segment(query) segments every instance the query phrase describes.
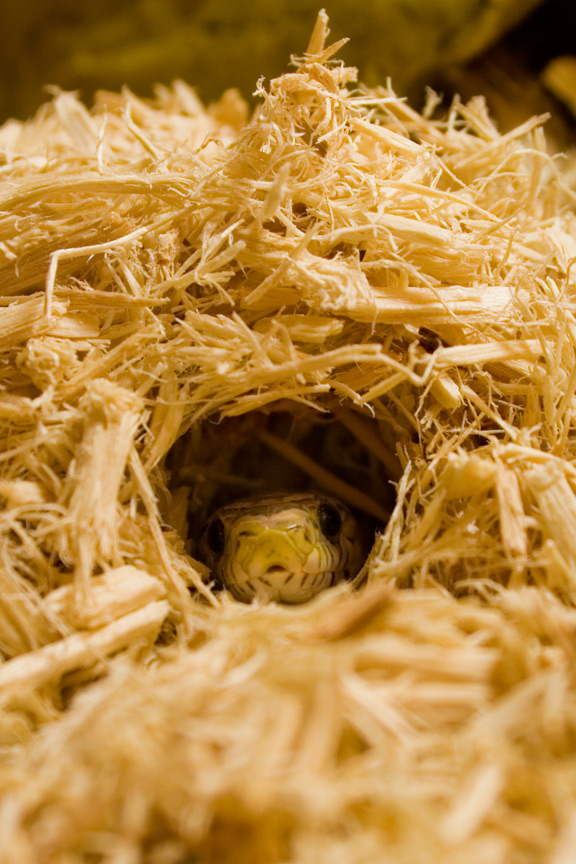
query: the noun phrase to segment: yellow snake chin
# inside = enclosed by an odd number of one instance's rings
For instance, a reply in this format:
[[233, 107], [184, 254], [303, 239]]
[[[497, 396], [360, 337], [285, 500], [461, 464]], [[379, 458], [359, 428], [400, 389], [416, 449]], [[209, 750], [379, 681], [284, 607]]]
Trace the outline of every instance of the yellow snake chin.
[[254, 599], [265, 601], [271, 600], [288, 604], [299, 604], [307, 601], [321, 591], [335, 584], [336, 575], [333, 571], [310, 574], [303, 574], [280, 570], [271, 578], [268, 572], [262, 577], [254, 577], [250, 579], [228, 581], [227, 585], [232, 595], [238, 600], [245, 602], [250, 602]]
[[[356, 522], [344, 505], [326, 497], [307, 494], [290, 496], [271, 496], [253, 501], [239, 502], [223, 508], [212, 518], [221, 522], [225, 539], [222, 554], [216, 555], [208, 550], [205, 555], [206, 562], [235, 599], [248, 603], [255, 599], [295, 604], [306, 602], [321, 591], [348, 577], [355, 576], [361, 565], [361, 546]], [[328, 505], [336, 510], [342, 527], [331, 540], [322, 532], [319, 516], [319, 505]]]

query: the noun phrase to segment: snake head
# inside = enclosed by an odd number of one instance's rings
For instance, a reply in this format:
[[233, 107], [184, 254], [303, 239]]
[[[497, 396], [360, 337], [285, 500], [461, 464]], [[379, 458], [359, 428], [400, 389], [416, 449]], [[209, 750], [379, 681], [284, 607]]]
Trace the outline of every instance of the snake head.
[[305, 602], [323, 589], [355, 575], [363, 562], [358, 527], [348, 508], [338, 501], [329, 497], [309, 494], [271, 496], [234, 503], [218, 510], [209, 521], [201, 538], [200, 553], [216, 582], [229, 589], [236, 599], [248, 602], [255, 598], [292, 603]]

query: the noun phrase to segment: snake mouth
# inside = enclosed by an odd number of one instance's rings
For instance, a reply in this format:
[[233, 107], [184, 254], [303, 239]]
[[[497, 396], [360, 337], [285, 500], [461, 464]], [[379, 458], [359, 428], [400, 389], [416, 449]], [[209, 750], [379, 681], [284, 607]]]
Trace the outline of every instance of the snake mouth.
[[251, 602], [254, 598], [258, 598], [262, 601], [268, 601], [272, 599], [290, 605], [297, 605], [312, 599], [317, 593], [334, 584], [335, 574], [331, 571], [324, 571], [311, 574], [297, 574], [281, 568], [275, 581], [272, 576], [265, 575], [241, 581], [227, 583], [227, 587], [236, 599], [245, 602]]

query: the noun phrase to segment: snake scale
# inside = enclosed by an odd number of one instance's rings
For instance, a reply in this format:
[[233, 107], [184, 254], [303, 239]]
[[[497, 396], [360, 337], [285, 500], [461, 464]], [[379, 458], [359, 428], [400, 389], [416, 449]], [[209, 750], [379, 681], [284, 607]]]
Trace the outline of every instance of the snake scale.
[[339, 501], [328, 496], [309, 493], [284, 495], [273, 495], [236, 502], [220, 508], [207, 523], [200, 541], [200, 555], [210, 569], [215, 585], [228, 589], [235, 599], [249, 603], [255, 598], [294, 604], [305, 602], [322, 590], [345, 579], [351, 579], [358, 573], [363, 561], [362, 546], [358, 524], [347, 507]]

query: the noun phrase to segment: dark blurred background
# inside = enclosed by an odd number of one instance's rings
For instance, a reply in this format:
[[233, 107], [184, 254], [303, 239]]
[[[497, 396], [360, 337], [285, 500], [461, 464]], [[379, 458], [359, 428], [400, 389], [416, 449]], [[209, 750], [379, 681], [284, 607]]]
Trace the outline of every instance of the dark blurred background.
[[[1, 53], [0, 118], [29, 116], [47, 97], [45, 84], [79, 92], [88, 105], [97, 89], [119, 90], [125, 83], [140, 96], [151, 96], [155, 82], [168, 83], [179, 77], [196, 87], [203, 102], [215, 99], [228, 87], [237, 87], [249, 99], [260, 76], [275, 77], [287, 69], [291, 54], [303, 54], [321, 4], [316, 0], [162, 0], [94, 0], [85, 4], [76, 0], [3, 0], [0, 10]], [[576, 53], [576, 5], [568, 0], [328, 0], [324, 5], [330, 17], [331, 40], [351, 37], [340, 57], [359, 68], [361, 80], [368, 84], [384, 83], [389, 75], [397, 92], [419, 98], [426, 83], [445, 91], [486, 92], [496, 103], [505, 101], [510, 109], [531, 114], [530, 99], [545, 103], [554, 87], [544, 86], [542, 76], [551, 58]]]

